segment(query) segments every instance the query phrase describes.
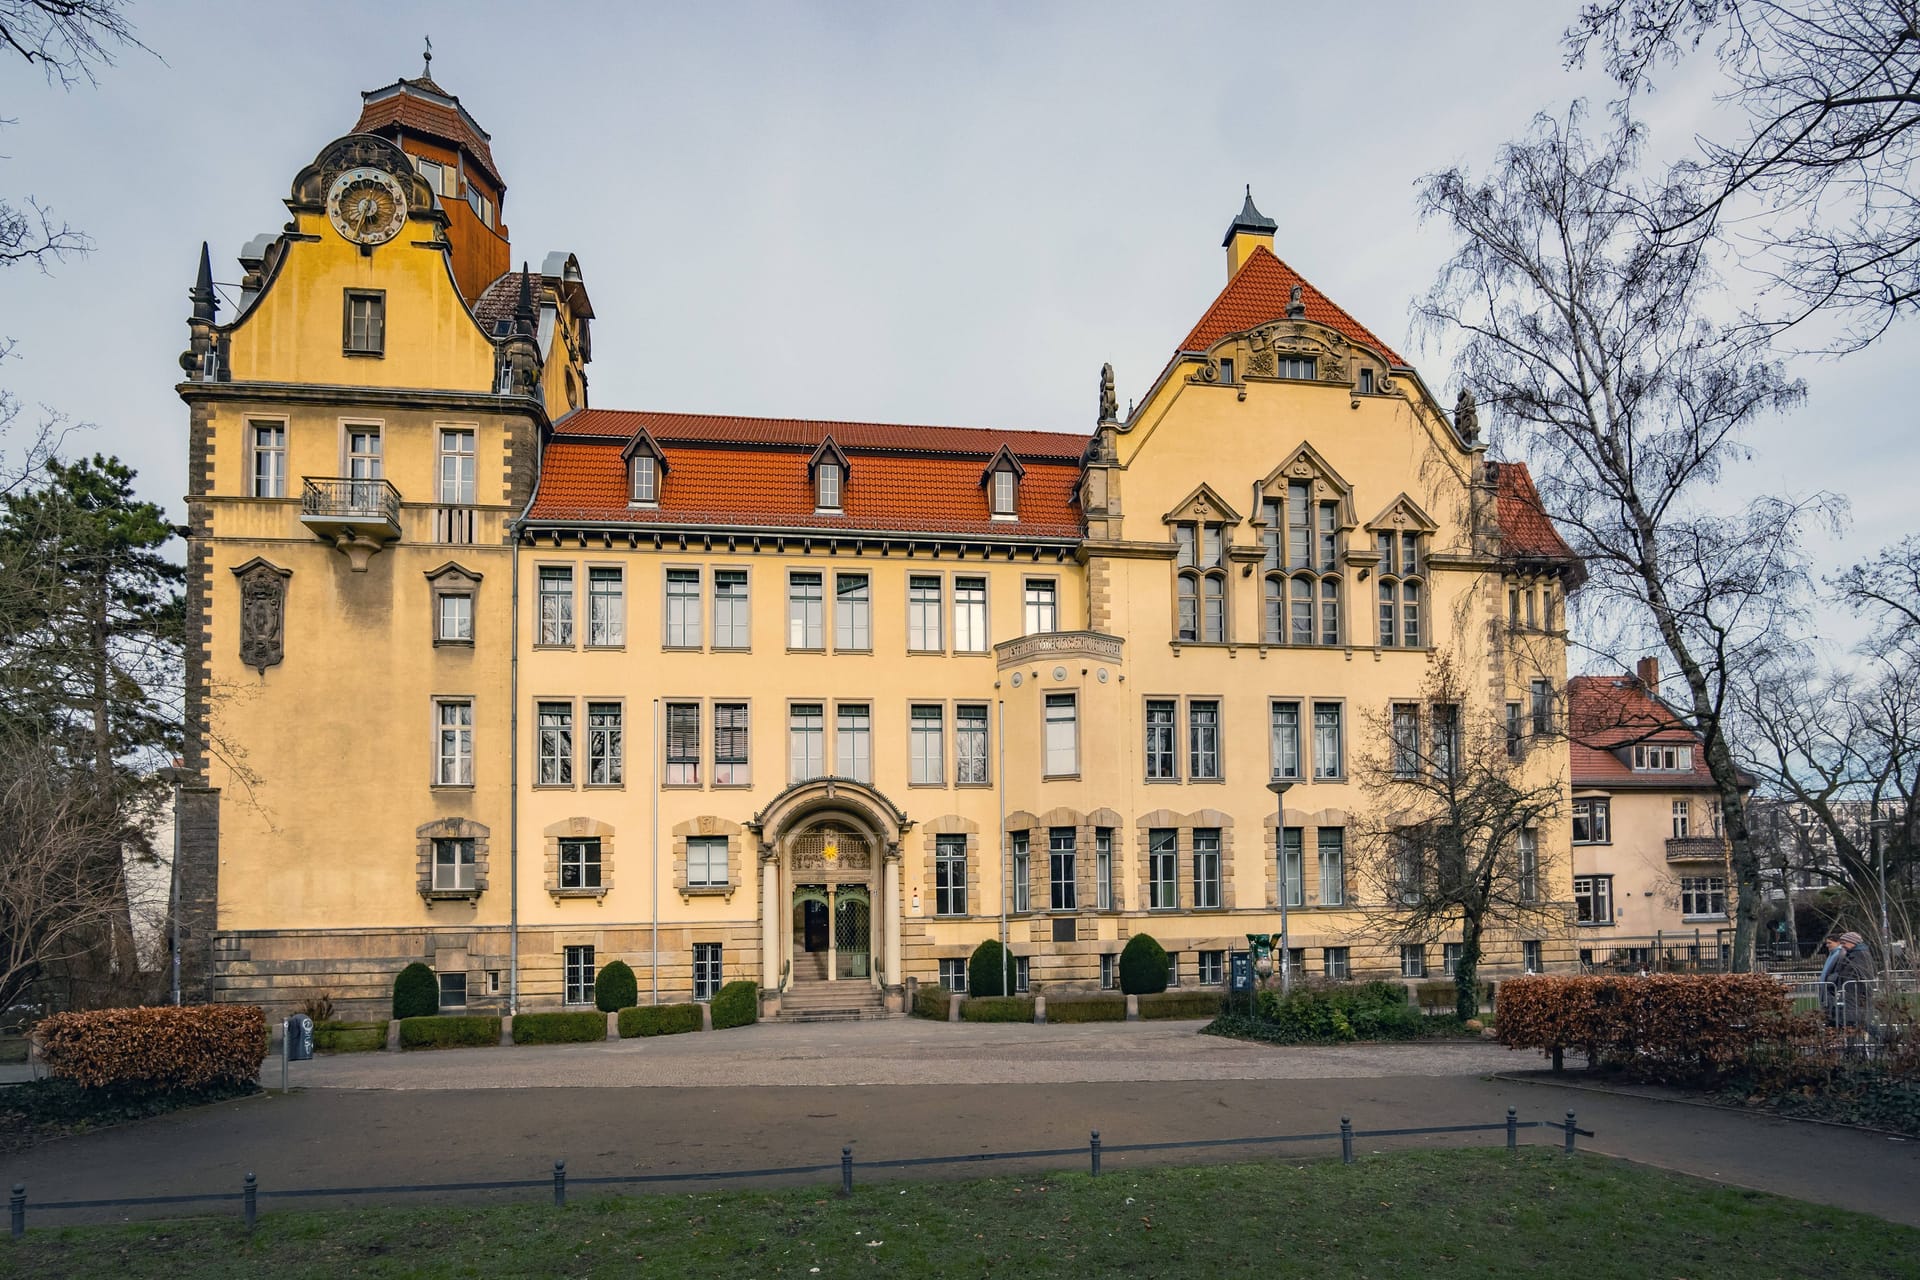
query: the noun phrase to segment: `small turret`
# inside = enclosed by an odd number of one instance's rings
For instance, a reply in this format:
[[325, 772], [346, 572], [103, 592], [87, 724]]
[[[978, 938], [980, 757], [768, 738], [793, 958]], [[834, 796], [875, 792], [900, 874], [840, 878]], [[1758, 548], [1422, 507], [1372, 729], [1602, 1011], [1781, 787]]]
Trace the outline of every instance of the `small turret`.
[[1230, 281], [1256, 248], [1263, 246], [1271, 253], [1277, 225], [1275, 221], [1264, 216], [1252, 202], [1250, 183], [1247, 187], [1243, 207], [1230, 226], [1222, 243], [1228, 252]]

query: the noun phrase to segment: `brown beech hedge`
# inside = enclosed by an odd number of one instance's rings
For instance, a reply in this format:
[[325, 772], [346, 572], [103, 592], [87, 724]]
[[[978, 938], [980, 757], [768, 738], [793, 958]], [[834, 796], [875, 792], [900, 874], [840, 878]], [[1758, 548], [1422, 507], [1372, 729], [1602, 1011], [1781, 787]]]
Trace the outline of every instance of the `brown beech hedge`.
[[1792, 1004], [1785, 988], [1765, 974], [1527, 976], [1500, 983], [1497, 1036], [1508, 1047], [1584, 1051], [1591, 1065], [1615, 1067], [1652, 1078], [1694, 1078], [1717, 1075], [1745, 1061], [1755, 1049], [1793, 1035]]
[[130, 1088], [160, 1091], [198, 1089], [224, 1084], [247, 1085], [256, 1081], [267, 1051], [267, 1029], [260, 1007], [235, 1005], [145, 1007], [56, 1014], [43, 1019], [35, 1029], [52, 1074], [88, 1088]]

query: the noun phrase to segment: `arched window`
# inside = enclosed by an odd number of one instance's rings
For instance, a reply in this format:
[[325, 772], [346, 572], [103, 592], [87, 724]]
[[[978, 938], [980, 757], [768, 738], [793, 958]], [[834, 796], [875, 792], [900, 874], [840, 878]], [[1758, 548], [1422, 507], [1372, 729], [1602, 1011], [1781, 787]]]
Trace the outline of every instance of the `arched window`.
[[1284, 496], [1263, 499], [1265, 595], [1264, 641], [1271, 644], [1336, 645], [1341, 644], [1341, 588], [1339, 575], [1340, 533], [1336, 498], [1316, 498], [1310, 481], [1288, 481]]
[[1379, 589], [1379, 642], [1382, 647], [1419, 648], [1424, 643], [1424, 555], [1420, 533], [1409, 531], [1377, 533]]
[[1176, 563], [1177, 640], [1192, 643], [1223, 643], [1226, 639], [1226, 587], [1224, 526], [1217, 523], [1183, 523], [1175, 525]]

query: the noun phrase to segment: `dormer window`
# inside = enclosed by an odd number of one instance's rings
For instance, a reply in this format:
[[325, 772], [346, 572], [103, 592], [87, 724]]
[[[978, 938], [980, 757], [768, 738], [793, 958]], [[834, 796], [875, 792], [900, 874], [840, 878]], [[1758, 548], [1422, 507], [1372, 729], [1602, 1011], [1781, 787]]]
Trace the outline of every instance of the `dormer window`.
[[630, 461], [631, 499], [635, 504], [653, 505], [657, 502], [658, 482], [657, 460], [650, 454], [641, 453], [634, 456]]
[[823, 461], [815, 468], [816, 506], [820, 511], [839, 511], [841, 506], [842, 473], [839, 463], [831, 461]]
[[992, 514], [996, 516], [1014, 516], [1015, 509], [1016, 477], [1011, 471], [1003, 469], [994, 473], [992, 492]]
[[1633, 748], [1633, 768], [1635, 772], [1690, 772], [1693, 766], [1691, 745], [1637, 744]]
[[851, 474], [850, 460], [829, 433], [808, 460], [808, 467], [815, 494], [816, 514], [843, 515], [845, 489]]
[[1017, 519], [1018, 487], [1025, 468], [1007, 447], [1002, 446], [995, 454], [981, 478], [981, 484], [986, 489], [991, 519], [998, 521], [1011, 521]]

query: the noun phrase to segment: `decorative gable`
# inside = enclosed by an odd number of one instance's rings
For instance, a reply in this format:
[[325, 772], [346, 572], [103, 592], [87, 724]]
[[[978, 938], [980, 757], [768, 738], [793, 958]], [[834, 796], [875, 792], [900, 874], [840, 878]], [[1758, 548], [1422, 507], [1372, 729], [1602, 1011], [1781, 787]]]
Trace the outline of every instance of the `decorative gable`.
[[1210, 485], [1203, 483], [1163, 516], [1163, 522], [1170, 524], [1187, 522], [1237, 525], [1243, 519]]
[[1439, 532], [1439, 525], [1403, 491], [1367, 524], [1366, 528], [1373, 532], [1413, 532], [1430, 535]]
[[[1352, 486], [1308, 443], [1304, 441], [1259, 483], [1259, 498], [1262, 503], [1269, 497], [1284, 498], [1287, 484], [1305, 482], [1311, 487], [1311, 499], [1316, 502], [1335, 501], [1339, 504], [1339, 527], [1350, 530], [1357, 524], [1352, 495]], [[1254, 523], [1264, 523], [1264, 517], [1256, 513]]]

